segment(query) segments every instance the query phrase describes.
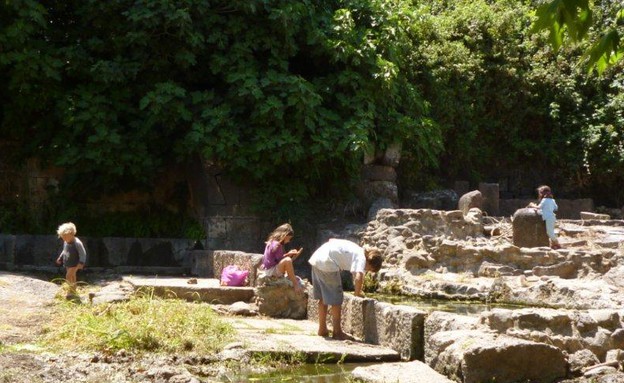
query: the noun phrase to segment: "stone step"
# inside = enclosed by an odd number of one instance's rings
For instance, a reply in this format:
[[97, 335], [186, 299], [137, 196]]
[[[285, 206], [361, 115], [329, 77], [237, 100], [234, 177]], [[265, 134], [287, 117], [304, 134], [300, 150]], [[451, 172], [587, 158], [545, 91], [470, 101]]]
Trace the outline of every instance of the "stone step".
[[318, 323], [308, 320], [281, 319], [260, 317], [223, 317], [223, 319], [233, 325], [245, 349], [252, 354], [262, 354], [288, 356], [305, 359], [306, 363], [335, 363], [340, 362], [351, 363], [392, 362], [400, 360], [400, 356], [398, 352], [389, 348], [377, 345], [373, 345], [355, 341], [338, 341], [328, 337], [321, 337], [316, 335]]
[[406, 383], [455, 383], [443, 375], [437, 372], [421, 361], [412, 361], [410, 362], [388, 363], [369, 365], [371, 366], [358, 367], [353, 370], [352, 376], [359, 381], [370, 383], [383, 383], [387, 382]]
[[249, 303], [254, 296], [254, 287], [240, 287], [220, 286], [220, 280], [212, 278], [190, 278], [151, 276], [124, 276], [123, 280], [131, 284], [135, 290], [148, 289], [153, 290], [155, 295], [165, 297], [175, 297], [192, 301], [199, 301], [216, 304], [230, 304], [241, 301]]

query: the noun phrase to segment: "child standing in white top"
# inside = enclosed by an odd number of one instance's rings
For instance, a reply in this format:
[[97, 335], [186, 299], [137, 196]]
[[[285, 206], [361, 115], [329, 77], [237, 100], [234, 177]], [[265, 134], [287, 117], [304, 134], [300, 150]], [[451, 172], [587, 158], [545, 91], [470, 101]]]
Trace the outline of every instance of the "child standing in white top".
[[355, 288], [354, 295], [363, 297], [362, 290], [365, 271], [377, 272], [381, 268], [382, 260], [379, 250], [372, 248], [364, 248], [350, 241], [342, 239], [331, 239], [317, 249], [308, 261], [312, 267], [313, 297], [319, 300], [318, 312], [319, 316], [319, 326], [318, 335], [325, 337], [329, 335], [327, 320], [328, 306], [331, 306], [333, 339], [343, 340], [349, 338], [341, 329], [341, 308], [344, 298], [340, 270], [350, 271], [353, 275]]
[[559, 249], [561, 248], [554, 230], [555, 228], [556, 217], [555, 212], [559, 209], [553, 197], [551, 190], [549, 186], [543, 185], [537, 189], [538, 192], [539, 204], [531, 203], [528, 206], [538, 210], [542, 216], [546, 226], [546, 231], [549, 238], [552, 249]]

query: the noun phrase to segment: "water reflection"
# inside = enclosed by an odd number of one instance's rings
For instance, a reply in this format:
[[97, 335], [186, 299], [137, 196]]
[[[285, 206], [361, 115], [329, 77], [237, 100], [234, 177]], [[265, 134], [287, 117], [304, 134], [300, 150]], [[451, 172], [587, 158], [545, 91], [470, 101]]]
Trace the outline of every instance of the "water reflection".
[[368, 365], [361, 363], [349, 363], [345, 364], [306, 364], [297, 366], [290, 368], [263, 374], [240, 374], [235, 377], [231, 377], [220, 380], [223, 382], [234, 382], [241, 383], [254, 382], [258, 383], [281, 382], [299, 382], [322, 383], [341, 383], [346, 381], [351, 375], [351, 371], [357, 367]]
[[518, 309], [525, 306], [506, 304], [489, 304], [481, 302], [467, 301], [454, 301], [439, 299], [425, 299], [406, 296], [402, 296], [386, 294], [367, 294], [368, 297], [384, 302], [415, 307], [424, 311], [439, 311], [450, 312], [463, 315], [480, 315], [482, 312], [489, 311], [495, 308]]

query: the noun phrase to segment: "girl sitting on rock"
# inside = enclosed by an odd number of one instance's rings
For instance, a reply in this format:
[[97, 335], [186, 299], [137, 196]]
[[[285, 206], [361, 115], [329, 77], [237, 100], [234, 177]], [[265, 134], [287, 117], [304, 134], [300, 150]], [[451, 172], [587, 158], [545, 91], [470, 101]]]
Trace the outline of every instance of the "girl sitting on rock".
[[302, 248], [297, 250], [293, 249], [285, 253], [284, 245], [290, 242], [294, 236], [294, 232], [290, 224], [286, 223], [276, 228], [267, 238], [262, 263], [262, 268], [267, 276], [276, 277], [282, 277], [286, 275], [293, 285], [295, 292], [299, 293], [302, 292], [302, 288], [295, 274], [294, 270], [293, 261], [302, 253]]

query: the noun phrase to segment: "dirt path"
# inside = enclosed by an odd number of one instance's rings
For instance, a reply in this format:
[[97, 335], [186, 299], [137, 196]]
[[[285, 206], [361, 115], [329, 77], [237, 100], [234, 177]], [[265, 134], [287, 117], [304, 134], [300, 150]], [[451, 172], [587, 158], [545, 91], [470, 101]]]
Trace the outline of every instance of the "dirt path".
[[50, 322], [54, 314], [55, 296], [61, 288], [56, 284], [24, 276], [7, 273], [0, 273], [0, 344], [5, 346], [33, 341], [40, 334], [46, 324]]
[[[165, 355], [148, 355], [138, 358], [122, 352], [112, 355], [93, 353], [66, 352], [62, 353], [43, 352], [35, 346], [37, 339], [52, 321], [59, 303], [55, 297], [62, 290], [59, 285], [31, 277], [4, 272], [0, 272], [0, 383], [47, 383], [70, 382], [97, 383], [155, 382], [196, 383], [200, 381], [189, 374], [192, 359], [177, 358]], [[208, 378], [202, 382], [217, 381]], [[197, 366], [206, 370], [211, 367]], [[211, 374], [210, 370], [204, 373]]]

